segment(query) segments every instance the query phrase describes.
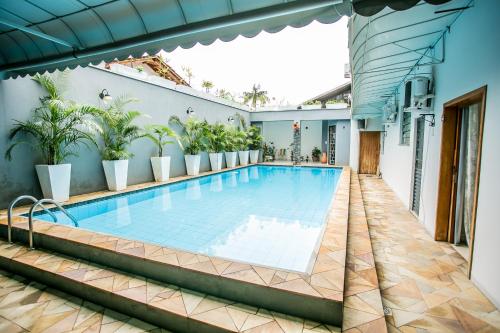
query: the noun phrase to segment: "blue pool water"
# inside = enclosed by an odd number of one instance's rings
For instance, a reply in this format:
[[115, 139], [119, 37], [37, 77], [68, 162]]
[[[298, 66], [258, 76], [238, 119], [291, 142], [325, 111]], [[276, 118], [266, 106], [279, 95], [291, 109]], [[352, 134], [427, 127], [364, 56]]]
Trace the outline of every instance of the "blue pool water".
[[[158, 187], [68, 207], [68, 211], [78, 220], [81, 228], [126, 238], [234, 260], [283, 269], [305, 272], [309, 269], [310, 261], [322, 234], [326, 216], [342, 169], [326, 168], [262, 166], [251, 166], [214, 175]], [[58, 223], [73, 225], [68, 218], [57, 211]], [[48, 214], [40, 214], [36, 218], [52, 221]]]

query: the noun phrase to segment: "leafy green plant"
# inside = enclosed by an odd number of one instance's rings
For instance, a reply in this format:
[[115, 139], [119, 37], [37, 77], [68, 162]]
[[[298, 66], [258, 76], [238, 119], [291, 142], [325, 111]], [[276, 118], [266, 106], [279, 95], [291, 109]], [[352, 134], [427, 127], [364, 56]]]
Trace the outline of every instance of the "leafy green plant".
[[275, 159], [275, 155], [276, 151], [274, 144], [271, 142], [269, 143], [264, 143], [263, 146], [263, 154], [264, 158], [269, 157], [267, 156], [272, 157], [273, 161]]
[[227, 152], [233, 152], [237, 151], [238, 147], [237, 136], [238, 138], [239, 132], [238, 134], [239, 131], [236, 127], [232, 126], [226, 126], [225, 130], [226, 134], [224, 142], [225, 150]]
[[189, 117], [184, 123], [176, 116], [171, 116], [168, 123], [178, 126], [182, 132], [176, 138], [181, 148], [186, 155], [197, 155], [206, 148], [205, 127], [204, 122], [201, 121], [193, 117]]
[[252, 126], [248, 127], [246, 131], [248, 143], [251, 150], [258, 150], [262, 147], [263, 137], [262, 137], [260, 128], [256, 126], [252, 125]]
[[167, 126], [163, 125], [149, 125], [145, 127], [146, 132], [145, 136], [153, 142], [156, 146], [158, 150], [158, 157], [163, 157], [163, 147], [168, 144], [172, 144], [175, 142], [168, 138], [176, 138], [177, 136], [175, 132]]
[[[60, 164], [69, 156], [77, 156], [77, 149], [80, 144], [87, 145], [95, 142], [92, 132], [97, 127], [92, 116], [99, 111], [94, 107], [89, 105], [80, 105], [73, 101], [63, 99], [60, 82], [54, 76], [37, 74], [32, 78], [49, 94], [40, 98], [40, 106], [34, 109], [32, 119], [24, 122], [16, 121], [15, 125], [9, 134], [9, 140], [16, 140], [10, 145], [5, 154], [6, 159], [11, 160], [13, 148], [21, 144], [28, 144], [36, 150], [41, 152], [45, 163], [51, 165]], [[27, 138], [31, 136], [34, 141]], [[64, 79], [64, 75], [58, 79]]]
[[235, 133], [235, 138], [236, 148], [240, 151], [244, 151], [248, 150], [250, 142], [247, 135], [247, 132], [243, 130], [237, 130]]
[[121, 160], [133, 157], [132, 153], [128, 151], [128, 146], [135, 140], [145, 136], [140, 127], [133, 123], [141, 114], [139, 111], [125, 111], [125, 106], [137, 100], [122, 96], [114, 99], [112, 103], [106, 108], [100, 111], [98, 117], [100, 126], [99, 131], [103, 140], [103, 146], [101, 149], [101, 155], [103, 160]]
[[321, 154], [321, 150], [317, 147], [314, 147], [311, 153], [311, 155], [314, 162], [315, 160], [317, 163], [320, 159]]
[[211, 124], [205, 121], [204, 123], [205, 129], [206, 146], [209, 153], [220, 153], [224, 151], [226, 146], [227, 138], [228, 134], [224, 125], [219, 123]]

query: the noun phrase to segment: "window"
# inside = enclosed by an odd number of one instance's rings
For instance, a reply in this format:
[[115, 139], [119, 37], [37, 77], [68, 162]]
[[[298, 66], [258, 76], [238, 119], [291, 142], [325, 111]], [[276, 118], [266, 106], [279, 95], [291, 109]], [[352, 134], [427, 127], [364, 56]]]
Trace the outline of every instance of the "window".
[[400, 127], [400, 144], [403, 145], [408, 145], [410, 144], [411, 124], [411, 118], [412, 120], [411, 112], [407, 112], [403, 111], [402, 113]]
[[407, 108], [411, 106], [411, 102], [412, 86], [412, 81], [407, 81], [405, 87], [404, 106], [404, 108]]

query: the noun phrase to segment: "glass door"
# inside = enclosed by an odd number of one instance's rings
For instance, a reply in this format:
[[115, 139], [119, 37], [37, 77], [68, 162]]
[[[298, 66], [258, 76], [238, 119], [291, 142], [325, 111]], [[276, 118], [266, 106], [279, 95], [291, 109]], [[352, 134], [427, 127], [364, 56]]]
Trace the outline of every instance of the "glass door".
[[460, 109], [461, 116], [459, 146], [459, 153], [458, 170], [456, 182], [455, 228], [454, 233], [454, 241], [455, 245], [469, 246], [470, 240], [470, 235], [474, 205], [474, 193], [476, 185], [477, 165], [479, 150], [480, 110], [480, 104], [476, 103]]

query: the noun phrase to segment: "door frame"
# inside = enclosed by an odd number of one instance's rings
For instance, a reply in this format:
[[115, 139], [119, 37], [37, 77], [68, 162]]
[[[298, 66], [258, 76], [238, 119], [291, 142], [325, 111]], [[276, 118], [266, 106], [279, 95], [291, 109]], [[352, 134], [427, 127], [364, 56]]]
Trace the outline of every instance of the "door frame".
[[479, 135], [478, 140], [478, 152], [473, 199], [472, 217], [470, 234], [469, 249], [468, 278], [470, 278], [473, 256], [478, 197], [480, 178], [482, 146], [484, 126], [487, 87], [486, 85], [447, 102], [443, 104], [442, 126], [440, 160], [435, 227], [435, 241], [443, 241], [452, 242], [454, 235], [454, 219], [455, 197], [456, 193], [455, 182], [457, 175], [456, 171], [456, 166], [458, 162], [460, 123], [460, 108], [475, 103], [480, 103]]

